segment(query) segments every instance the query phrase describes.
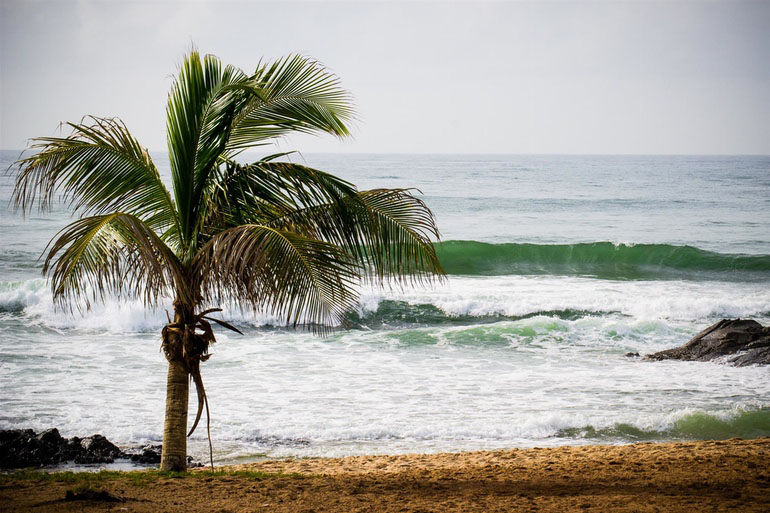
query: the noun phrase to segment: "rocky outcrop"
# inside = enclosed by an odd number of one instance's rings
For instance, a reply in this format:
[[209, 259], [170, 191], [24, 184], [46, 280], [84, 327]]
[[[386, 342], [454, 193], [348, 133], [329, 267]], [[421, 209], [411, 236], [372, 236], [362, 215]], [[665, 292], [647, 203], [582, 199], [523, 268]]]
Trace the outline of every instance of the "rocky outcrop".
[[81, 439], [74, 437], [69, 440], [77, 440], [83, 450], [75, 457], [73, 461], [80, 464], [99, 463], [112, 463], [115, 459], [124, 457], [122, 451], [103, 436], [96, 433], [95, 435]]
[[133, 462], [143, 464], [160, 464], [162, 447], [161, 445], [147, 445], [140, 447], [132, 448], [125, 451], [124, 455]]
[[[137, 464], [150, 465], [159, 464], [161, 460], [162, 445], [158, 444], [156, 445], [148, 445], [130, 448], [125, 451], [122, 457], [126, 458]], [[204, 465], [189, 455], [187, 458], [187, 467], [190, 468], [202, 467]]]
[[754, 320], [730, 319], [724, 319], [702, 331], [681, 347], [662, 351], [648, 355], [644, 358], [651, 360], [660, 360], [671, 359], [695, 361], [709, 361], [717, 359], [726, 363], [738, 366], [757, 365], [765, 365], [770, 364], [770, 326], [763, 326]]
[[[129, 460], [138, 465], [158, 465], [161, 459], [161, 445], [147, 445], [129, 448], [123, 451], [103, 436], [98, 434], [84, 438], [74, 437], [69, 439], [62, 437], [57, 429], [53, 428], [36, 434], [32, 429], [0, 430], [0, 468], [5, 469], [48, 466], [71, 462], [78, 464], [107, 464], [119, 459]], [[188, 456], [188, 468], [201, 467], [201, 463]]]
[[81, 464], [96, 463], [110, 463], [123, 455], [120, 449], [101, 435], [95, 435], [84, 438], [74, 437], [70, 439], [63, 438], [55, 428], [36, 434], [32, 429], [0, 431], [0, 468], [13, 468], [51, 465], [71, 461]]
[[95, 463], [109, 463], [122, 456], [121, 450], [103, 436], [99, 434], [84, 438], [74, 437], [70, 439], [63, 438], [55, 427], [37, 434], [32, 429], [20, 430], [8, 430], [0, 431], [0, 468], [14, 468], [51, 465], [71, 461], [82, 464]]

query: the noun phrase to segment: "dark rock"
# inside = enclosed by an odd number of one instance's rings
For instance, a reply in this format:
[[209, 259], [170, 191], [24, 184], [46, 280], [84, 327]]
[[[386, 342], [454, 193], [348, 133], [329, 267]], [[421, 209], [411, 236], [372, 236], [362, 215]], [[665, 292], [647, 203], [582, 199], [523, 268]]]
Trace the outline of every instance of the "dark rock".
[[110, 442], [102, 435], [96, 434], [82, 439], [80, 441], [81, 452], [74, 457], [74, 462], [81, 464], [104, 463], [112, 463], [114, 459], [123, 456], [119, 448]]
[[36, 438], [35, 432], [30, 429], [25, 430], [6, 430], [0, 431], [0, 468], [15, 468], [36, 465], [36, 460], [39, 459], [39, 449], [40, 443]]
[[[158, 444], [156, 445], [149, 445], [137, 448], [128, 449], [122, 454], [133, 462], [141, 464], [159, 464], [161, 460], [162, 449], [162, 445]], [[187, 464], [188, 468], [197, 468], [205, 465], [189, 456], [187, 458]]]
[[52, 464], [62, 462], [71, 459], [65, 448], [68, 441], [62, 437], [56, 428], [52, 428], [39, 433], [35, 438], [38, 448], [38, 457], [43, 460], [48, 460]]
[[34, 430], [28, 429], [24, 430], [18, 429], [14, 430], [0, 430], [0, 444], [4, 444], [8, 442], [16, 439], [20, 437], [24, 437], [31, 438], [35, 436]]
[[160, 464], [162, 447], [161, 445], [148, 445], [140, 448], [127, 450], [124, 455], [134, 462], [144, 464]]
[[624, 354], [625, 357], [633, 358], [634, 357], [638, 357], [641, 355], [637, 352], [629, 352]]
[[53, 428], [40, 432], [35, 438], [42, 443], [58, 446], [65, 442], [65, 440], [60, 434], [57, 428]]
[[[137, 448], [128, 449], [122, 454], [133, 462], [143, 464], [159, 464], [161, 460], [162, 449], [162, 445], [158, 444], [156, 445], [149, 445]], [[187, 464], [188, 468], [196, 468], [204, 466], [203, 464], [192, 457], [188, 455], [187, 460]]]
[[724, 319], [702, 331], [681, 347], [662, 351], [648, 355], [644, 358], [651, 360], [659, 360], [672, 359], [694, 361], [709, 361], [722, 357], [726, 363], [738, 366], [770, 364], [770, 326], [765, 327], [753, 320], [731, 319]]
[[0, 431], [0, 468], [17, 468], [35, 466], [42, 466], [56, 464], [70, 459], [65, 448], [68, 441], [62, 437], [56, 429], [47, 430], [37, 434], [32, 430], [10, 430]]
[[194, 460], [191, 456], [187, 456], [187, 467], [190, 468], [200, 468], [204, 466], [204, 464], [196, 460]]
[[736, 366], [759, 365], [765, 365], [770, 364], [770, 344], [766, 347], [760, 347], [750, 350], [731, 359], [731, 363]]
[[77, 437], [70, 439], [63, 438], [57, 429], [50, 429], [37, 434], [31, 429], [25, 430], [0, 430], [0, 468], [6, 469], [11, 468], [38, 467], [57, 464], [69, 461], [82, 464], [95, 463], [112, 463], [115, 458], [125, 457], [121, 450], [101, 435], [95, 435], [81, 439]]
[[[162, 445], [148, 445], [130, 448], [124, 452], [103, 436], [98, 434], [83, 438], [75, 437], [68, 439], [61, 436], [56, 428], [36, 434], [32, 429], [0, 430], [0, 468], [5, 469], [31, 467], [41, 467], [68, 462], [79, 464], [89, 464], [112, 463], [117, 459], [125, 459], [142, 465], [156, 465], [161, 462]], [[204, 466], [199, 462], [188, 456], [187, 461], [190, 468]]]

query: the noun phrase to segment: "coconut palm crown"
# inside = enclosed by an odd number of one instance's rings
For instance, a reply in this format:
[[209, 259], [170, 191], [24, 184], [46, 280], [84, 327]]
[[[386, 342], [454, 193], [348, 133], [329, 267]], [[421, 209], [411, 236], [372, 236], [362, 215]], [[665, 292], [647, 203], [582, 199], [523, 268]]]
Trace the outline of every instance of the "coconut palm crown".
[[[168, 362], [167, 395], [161, 470], [186, 469], [186, 437], [193, 433], [207, 404], [199, 364], [209, 358], [209, 345], [215, 341], [212, 322], [237, 331], [229, 322], [211, 316], [223, 302], [245, 309], [270, 313], [294, 326], [302, 324], [318, 332], [343, 323], [346, 312], [356, 304], [359, 283], [425, 282], [444, 275], [430, 239], [439, 237], [433, 214], [409, 189], [357, 190], [352, 184], [327, 173], [280, 159], [287, 154], [278, 154], [247, 164], [235, 158], [245, 150], [273, 143], [290, 133], [328, 133], [340, 137], [350, 135], [346, 124], [352, 117], [351, 99], [336, 77], [310, 58], [292, 56], [259, 66], [251, 75], [216, 58], [193, 51], [185, 58], [168, 97], [167, 136], [172, 188], [167, 188], [149, 154], [118, 119], [91, 117], [69, 124], [70, 136], [31, 139], [32, 155], [17, 161], [18, 173], [13, 200], [16, 207], [28, 213], [35, 205], [44, 210], [60, 199], [72, 207], [76, 218], [54, 237], [46, 250], [43, 273], [49, 277], [55, 302], [61, 307], [85, 309], [108, 296], [141, 300], [150, 308], [166, 297], [173, 298], [174, 316], [162, 330], [162, 347]], [[191, 430], [187, 433], [189, 381], [196, 383], [199, 407]]]

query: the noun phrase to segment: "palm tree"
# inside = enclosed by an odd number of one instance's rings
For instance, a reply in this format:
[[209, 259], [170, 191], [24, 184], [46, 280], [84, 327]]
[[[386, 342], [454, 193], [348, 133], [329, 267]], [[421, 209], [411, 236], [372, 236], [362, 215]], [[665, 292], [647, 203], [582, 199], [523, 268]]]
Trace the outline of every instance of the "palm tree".
[[[245, 309], [272, 313], [293, 326], [304, 325], [319, 333], [344, 322], [345, 313], [356, 304], [359, 283], [382, 284], [387, 281], [420, 283], [444, 276], [430, 239], [439, 236], [431, 210], [408, 189], [357, 190], [352, 184], [327, 173], [280, 159], [285, 152], [248, 164], [235, 159], [243, 150], [270, 144], [290, 133], [329, 133], [342, 138], [350, 133], [346, 125], [353, 115], [350, 98], [335, 76], [311, 59], [293, 55], [270, 64], [260, 64], [252, 75], [193, 51], [186, 57], [173, 84], [167, 103], [167, 135], [172, 187], [168, 190], [149, 154], [118, 119], [91, 117], [67, 125], [72, 131], [68, 137], [33, 138], [28, 147], [36, 153], [17, 161], [18, 171], [13, 201], [26, 214], [34, 205], [47, 210], [56, 198], [67, 201], [77, 217], [50, 241], [42, 272], [49, 277], [56, 305], [82, 311], [109, 295], [122, 299], [140, 299], [150, 308], [166, 297], [173, 298], [173, 317], [162, 331], [162, 347], [168, 361], [167, 392], [161, 470], [186, 469], [186, 437], [193, 433], [207, 404], [199, 364], [209, 358], [209, 347], [215, 340], [211, 322], [238, 331], [231, 324], [211, 316], [223, 302]], [[192, 428], [187, 434], [189, 382], [195, 382], [199, 404]]]

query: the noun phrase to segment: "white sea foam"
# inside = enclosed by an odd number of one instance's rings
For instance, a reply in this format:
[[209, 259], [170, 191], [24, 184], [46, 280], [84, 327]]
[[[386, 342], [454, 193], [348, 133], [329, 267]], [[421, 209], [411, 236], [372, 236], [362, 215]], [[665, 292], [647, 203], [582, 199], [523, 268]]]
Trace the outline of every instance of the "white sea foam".
[[[556, 311], [581, 311], [599, 314], [613, 312], [645, 321], [693, 321], [718, 317], [766, 317], [770, 311], [770, 290], [763, 284], [719, 282], [647, 281], [632, 282], [563, 277], [499, 276], [495, 277], [452, 277], [448, 284], [429, 290], [366, 290], [360, 295], [359, 310], [363, 316], [375, 312], [383, 299], [402, 301], [413, 305], [422, 304], [434, 305], [450, 316], [481, 316], [499, 315], [513, 317]], [[166, 321], [171, 305], [168, 299], [155, 309], [148, 309], [139, 301], [120, 302], [109, 299], [103, 303], [95, 302], [89, 312], [73, 313], [56, 308], [51, 299], [51, 292], [42, 279], [0, 284], [0, 312], [15, 312], [53, 328], [64, 329], [69, 328], [120, 333], [142, 332], [158, 330]], [[223, 317], [246, 326], [281, 325], [282, 320], [268, 314], [256, 314], [225, 306]]]
[[604, 312], [615, 312], [641, 319], [659, 319], [694, 320], [718, 316], [739, 317], [766, 315], [770, 310], [770, 290], [763, 284], [715, 282], [655, 281], [615, 281], [565, 277], [496, 276], [492, 277], [452, 277], [447, 285], [430, 291], [420, 290], [395, 291], [384, 294], [372, 290], [362, 296], [361, 307], [364, 312], [374, 311], [383, 298], [406, 301], [411, 304], [432, 304], [451, 315], [482, 316], [496, 314], [508, 316], [520, 316], [532, 313], [565, 310]]
[[[769, 407], [770, 385], [764, 368], [735, 368], [705, 363], [662, 362], [648, 363], [623, 357], [625, 351], [651, 351], [685, 341], [694, 328], [688, 323], [673, 326], [667, 322], [634, 320], [619, 315], [565, 320], [540, 316], [485, 325], [431, 327], [390, 331], [345, 331], [324, 339], [300, 331], [252, 332], [243, 337], [222, 332], [203, 373], [211, 405], [213, 434], [219, 462], [263, 452], [272, 456], [335, 455], [382, 452], [454, 450], [585, 442], [581, 437], [560, 435], [564, 429], [590, 427], [601, 429], [624, 423], [646, 431], [665, 431], [678, 419], [697, 411], [729, 417], [739, 410]], [[123, 445], [161, 438], [165, 366], [156, 333], [94, 335], [88, 332], [39, 333], [25, 345], [7, 337], [0, 341], [3, 367], [0, 384], [5, 393], [0, 427], [59, 428], [66, 437], [100, 432]], [[205, 430], [194, 434], [190, 451], [199, 456], [206, 454]]]

